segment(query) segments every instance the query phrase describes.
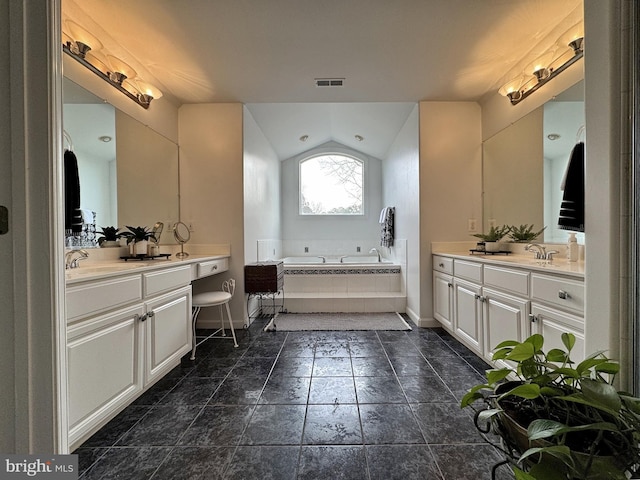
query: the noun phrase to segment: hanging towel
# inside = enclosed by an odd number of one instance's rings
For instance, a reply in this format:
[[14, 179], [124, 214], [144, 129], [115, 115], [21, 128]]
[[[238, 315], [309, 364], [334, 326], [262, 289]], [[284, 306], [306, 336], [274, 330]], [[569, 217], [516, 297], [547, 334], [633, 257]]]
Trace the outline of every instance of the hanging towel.
[[388, 209], [390, 207], [384, 207], [381, 211], [379, 221], [380, 224], [383, 225], [385, 223]]
[[584, 232], [585, 200], [585, 188], [584, 184], [585, 164], [585, 146], [583, 142], [578, 142], [572, 150], [564, 180], [563, 195], [558, 223], [560, 229], [575, 231]]
[[69, 150], [65, 150], [64, 155], [64, 186], [65, 208], [65, 230], [70, 230], [74, 233], [78, 233], [82, 231], [82, 216], [80, 210], [80, 187], [77, 158], [73, 152]]
[[[394, 219], [395, 207], [386, 207], [381, 214], [381, 218], [383, 221], [381, 221], [381, 238], [380, 245], [384, 247], [390, 247], [394, 245]], [[382, 214], [384, 214], [384, 218], [382, 218]]]

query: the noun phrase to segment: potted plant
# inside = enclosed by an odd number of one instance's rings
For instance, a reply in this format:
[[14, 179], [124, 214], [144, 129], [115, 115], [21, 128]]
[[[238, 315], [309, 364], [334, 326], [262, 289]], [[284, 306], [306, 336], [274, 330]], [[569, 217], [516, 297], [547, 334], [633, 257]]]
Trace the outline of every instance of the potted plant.
[[[554, 480], [559, 479], [594, 480], [599, 479], [624, 480], [637, 473], [640, 462], [640, 399], [616, 390], [613, 383], [620, 366], [600, 352], [593, 353], [577, 365], [569, 358], [576, 339], [573, 334], [563, 333], [562, 341], [566, 350], [558, 349], [543, 350], [544, 338], [537, 333], [523, 342], [504, 341], [494, 349], [493, 360], [509, 361], [510, 368], [493, 369], [486, 372], [487, 383], [473, 386], [461, 401], [461, 406], [476, 409], [476, 425], [487, 422], [493, 432], [499, 435], [503, 442], [502, 449], [514, 463], [512, 467], [517, 480]], [[477, 400], [489, 408], [478, 410]]]
[[510, 230], [508, 234], [511, 239], [515, 242], [523, 243], [524, 242], [530, 242], [536, 239], [540, 235], [541, 235], [546, 228], [545, 226], [540, 230], [536, 232], [534, 230], [534, 225], [523, 224], [518, 227], [514, 226], [509, 226]]
[[120, 246], [119, 241], [123, 234], [120, 232], [118, 227], [112, 226], [108, 226], [101, 228], [103, 229], [97, 233], [102, 236], [98, 237], [98, 245], [101, 247], [116, 247]]
[[127, 244], [132, 245], [133, 250], [132, 254], [137, 255], [147, 255], [148, 243], [149, 240], [157, 241], [157, 240], [153, 232], [146, 227], [139, 226], [137, 227], [127, 226], [128, 231], [120, 234], [127, 239]]
[[491, 226], [489, 232], [485, 234], [478, 233], [473, 235], [474, 237], [479, 238], [483, 241], [485, 246], [485, 250], [489, 252], [496, 252], [501, 250], [501, 246], [499, 242], [510, 232], [510, 227], [506, 225], [501, 226]]

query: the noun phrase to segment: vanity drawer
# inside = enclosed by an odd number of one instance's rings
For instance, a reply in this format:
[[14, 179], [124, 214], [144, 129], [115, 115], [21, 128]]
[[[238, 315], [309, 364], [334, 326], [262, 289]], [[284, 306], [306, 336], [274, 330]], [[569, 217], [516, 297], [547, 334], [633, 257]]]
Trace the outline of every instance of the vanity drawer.
[[454, 262], [454, 274], [455, 276], [479, 283], [482, 283], [482, 264], [473, 262], [469, 262], [455, 259]]
[[484, 268], [484, 285], [491, 286], [510, 292], [525, 296], [529, 296], [529, 272], [507, 269], [485, 265]]
[[433, 255], [433, 269], [440, 272], [449, 274], [453, 274], [453, 259], [436, 255]]
[[533, 300], [537, 300], [568, 310], [582, 314], [584, 310], [584, 299], [585, 295], [584, 282], [557, 277], [536, 274], [532, 274], [531, 279], [531, 296]]
[[196, 278], [201, 278], [223, 272], [229, 270], [228, 258], [222, 258], [224, 259], [213, 260], [201, 262], [198, 263], [196, 268], [197, 268]]
[[146, 297], [173, 290], [190, 284], [191, 280], [191, 268], [188, 264], [180, 267], [156, 271], [143, 274], [144, 295]]
[[84, 317], [101, 313], [136, 302], [142, 301], [142, 282], [140, 274], [107, 280], [90, 282], [74, 285], [67, 288], [66, 295], [67, 321], [71, 323]]

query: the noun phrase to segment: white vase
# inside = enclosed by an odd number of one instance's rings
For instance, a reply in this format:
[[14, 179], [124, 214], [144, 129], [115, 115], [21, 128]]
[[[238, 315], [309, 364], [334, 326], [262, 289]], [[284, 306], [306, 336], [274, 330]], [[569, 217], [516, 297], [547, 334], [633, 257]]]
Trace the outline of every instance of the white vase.
[[485, 241], [485, 251], [488, 252], [497, 252], [501, 251], [501, 244], [500, 242], [490, 241]]
[[148, 247], [148, 242], [147, 240], [143, 240], [134, 243], [134, 254], [137, 255], [147, 255]]

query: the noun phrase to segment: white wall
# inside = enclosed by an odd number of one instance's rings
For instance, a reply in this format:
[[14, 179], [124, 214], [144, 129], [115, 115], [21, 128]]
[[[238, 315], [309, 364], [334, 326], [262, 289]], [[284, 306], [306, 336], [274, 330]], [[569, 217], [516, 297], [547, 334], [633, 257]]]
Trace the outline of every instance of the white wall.
[[[328, 143], [282, 162], [281, 174], [282, 178], [282, 233], [284, 256], [296, 256], [305, 255], [304, 246], [309, 246], [309, 254], [357, 254], [355, 246], [361, 246], [361, 253], [366, 253], [370, 248], [379, 244], [380, 229], [379, 220], [382, 203], [382, 166], [380, 160], [355, 151], [335, 142]], [[312, 155], [321, 153], [343, 153], [353, 155], [365, 161], [365, 216], [303, 216], [298, 214], [299, 161]]]
[[257, 241], [265, 239], [279, 240], [281, 235], [280, 206], [280, 169], [281, 163], [272, 147], [262, 132], [248, 109], [243, 106], [244, 164], [244, 219], [245, 263], [252, 263], [258, 261]]
[[421, 290], [420, 313], [421, 319], [425, 322], [433, 322], [432, 271], [431, 242], [472, 240], [467, 230], [469, 218], [481, 218], [482, 210], [481, 185], [481, 107], [475, 102], [420, 102], [420, 240]]
[[405, 239], [406, 243], [402, 242], [400, 248], [406, 247], [406, 256], [398, 251], [399, 247], [395, 246], [390, 249], [391, 258], [396, 261], [402, 259], [406, 282], [407, 304], [407, 312], [417, 323], [420, 313], [420, 196], [419, 173], [419, 109], [417, 104], [399, 132], [382, 164], [383, 204], [396, 206], [395, 225], [395, 238], [400, 239]]
[[[236, 294], [231, 302], [232, 316], [236, 323], [243, 323], [245, 318], [244, 295], [244, 227], [243, 152], [243, 106], [238, 103], [221, 104], [199, 104], [183, 105], [179, 110], [180, 180], [180, 216], [182, 221], [192, 225], [191, 242], [185, 245], [185, 251], [189, 251], [189, 244], [229, 244], [231, 249], [230, 271], [222, 275], [216, 275], [193, 283], [194, 292], [219, 289], [221, 281], [232, 276], [237, 282]], [[204, 309], [198, 318], [205, 321], [218, 317], [217, 309]]]

